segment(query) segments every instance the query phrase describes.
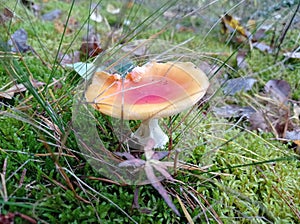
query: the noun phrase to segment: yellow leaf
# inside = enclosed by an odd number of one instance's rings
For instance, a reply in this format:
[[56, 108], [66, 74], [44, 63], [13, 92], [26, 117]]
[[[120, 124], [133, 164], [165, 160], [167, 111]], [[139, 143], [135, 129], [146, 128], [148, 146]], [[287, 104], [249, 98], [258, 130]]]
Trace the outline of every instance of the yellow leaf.
[[242, 35], [242, 36], [247, 37], [248, 37], [247, 33], [243, 26], [240, 25], [239, 21], [232, 16], [228, 14], [225, 14], [222, 18], [223, 32], [232, 32], [236, 31]]

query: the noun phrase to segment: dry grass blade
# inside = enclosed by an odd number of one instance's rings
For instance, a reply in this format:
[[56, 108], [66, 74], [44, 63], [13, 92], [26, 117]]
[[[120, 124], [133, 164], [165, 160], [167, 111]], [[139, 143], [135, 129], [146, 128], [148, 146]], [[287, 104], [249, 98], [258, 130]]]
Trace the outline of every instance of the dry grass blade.
[[183, 211], [185, 216], [187, 219], [189, 224], [194, 224], [194, 222], [191, 217], [186, 208], [184, 204], [181, 200], [179, 196], [176, 194], [176, 197], [179, 202], [180, 205]]
[[7, 162], [7, 157], [4, 161], [3, 166], [2, 173], [0, 173], [1, 181], [1, 187], [0, 192], [2, 197], [4, 201], [7, 201], [8, 199], [7, 191], [6, 186], [6, 182], [5, 178], [6, 174]]

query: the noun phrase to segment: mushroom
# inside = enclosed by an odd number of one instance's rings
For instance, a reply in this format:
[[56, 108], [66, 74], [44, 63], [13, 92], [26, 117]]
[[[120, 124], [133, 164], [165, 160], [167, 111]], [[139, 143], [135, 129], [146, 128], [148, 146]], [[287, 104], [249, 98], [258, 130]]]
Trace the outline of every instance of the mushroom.
[[102, 113], [117, 118], [122, 118], [126, 120], [143, 120], [140, 126], [132, 136], [132, 140], [128, 144], [135, 149], [141, 146], [145, 146], [149, 139], [154, 139], [155, 143], [154, 148], [162, 148], [168, 141], [168, 137], [161, 128], [158, 123], [158, 119], [176, 114], [192, 106], [204, 96], [209, 85], [208, 77], [191, 62], [168, 62], [164, 63], [150, 62], [140, 67], [136, 67], [123, 78], [116, 73], [111, 75], [104, 71], [95, 73], [91, 83], [87, 88], [85, 95], [87, 102]]

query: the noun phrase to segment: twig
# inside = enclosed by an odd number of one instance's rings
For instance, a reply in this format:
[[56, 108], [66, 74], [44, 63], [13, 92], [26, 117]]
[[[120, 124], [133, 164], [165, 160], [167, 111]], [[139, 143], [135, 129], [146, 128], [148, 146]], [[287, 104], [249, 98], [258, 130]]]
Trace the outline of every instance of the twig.
[[284, 39], [285, 38], [288, 31], [300, 7], [300, 0], [295, 11], [293, 14], [292, 18], [290, 19], [289, 23], [287, 23], [280, 37], [279, 38], [279, 43], [277, 47], [277, 51], [275, 57], [275, 61], [276, 63], [279, 53], [280, 49]]

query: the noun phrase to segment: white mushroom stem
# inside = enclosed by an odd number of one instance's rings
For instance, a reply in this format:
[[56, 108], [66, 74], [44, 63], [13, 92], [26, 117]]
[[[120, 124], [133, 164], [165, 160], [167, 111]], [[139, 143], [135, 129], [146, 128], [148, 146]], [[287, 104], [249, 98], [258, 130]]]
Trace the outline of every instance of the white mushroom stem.
[[161, 148], [165, 146], [169, 140], [168, 136], [167, 136], [161, 128], [158, 123], [158, 119], [152, 119], [144, 120], [136, 131], [136, 132], [132, 134], [133, 141], [129, 143], [130, 146], [134, 148], [140, 148], [140, 146], [144, 146], [147, 145], [149, 138], [153, 139], [155, 143], [154, 148]]

